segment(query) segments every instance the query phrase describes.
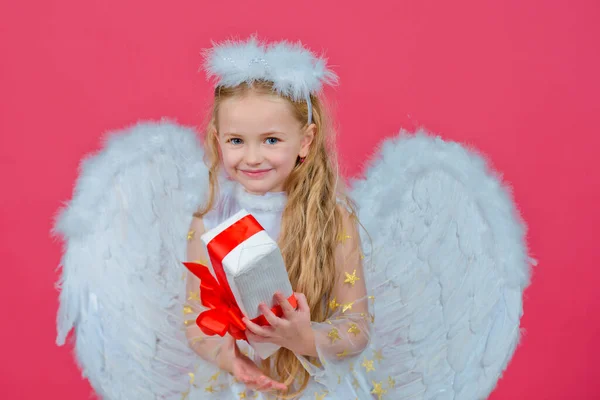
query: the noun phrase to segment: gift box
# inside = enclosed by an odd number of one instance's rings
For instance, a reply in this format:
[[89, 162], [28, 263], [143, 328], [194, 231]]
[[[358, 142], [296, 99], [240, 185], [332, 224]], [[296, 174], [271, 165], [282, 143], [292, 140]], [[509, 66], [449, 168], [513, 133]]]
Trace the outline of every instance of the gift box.
[[[240, 321], [242, 315], [262, 325], [268, 324], [257, 306], [263, 302], [281, 316], [281, 309], [272, 301], [276, 291], [293, 300], [293, 292], [281, 253], [277, 244], [267, 233], [251, 214], [245, 210], [241, 210], [214, 228], [202, 235], [201, 239], [205, 245], [209, 256], [210, 267], [219, 286], [220, 296], [229, 304], [227, 309], [221, 307], [221, 314], [227, 313], [230, 319], [230, 334], [239, 328], [243, 331], [245, 327]], [[268, 343], [254, 343], [249, 342], [256, 352], [263, 360], [273, 354], [280, 346]], [[214, 289], [201, 289], [201, 296], [203, 291], [210, 292]], [[211, 278], [205, 277], [201, 287]], [[245, 333], [236, 337], [245, 339]], [[215, 303], [209, 299], [208, 303]]]

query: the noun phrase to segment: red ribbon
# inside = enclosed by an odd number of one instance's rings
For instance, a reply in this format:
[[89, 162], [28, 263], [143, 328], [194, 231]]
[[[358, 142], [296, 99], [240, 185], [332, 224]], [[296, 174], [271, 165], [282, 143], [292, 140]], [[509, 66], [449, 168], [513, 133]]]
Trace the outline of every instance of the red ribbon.
[[[215, 335], [224, 336], [228, 331], [236, 340], [247, 340], [245, 333], [246, 327], [242, 320], [244, 316], [240, 309], [228, 283], [222, 262], [226, 255], [241, 243], [264, 229], [252, 215], [248, 214], [215, 236], [207, 245], [208, 253], [216, 276], [216, 280], [205, 265], [194, 263], [183, 263], [192, 273], [200, 279], [200, 294], [201, 304], [210, 309], [201, 313], [195, 322], [205, 334], [211, 336]], [[270, 325], [263, 314], [251, 321], [262, 326]], [[280, 318], [283, 314], [281, 306], [277, 305], [270, 310]], [[296, 297], [292, 294], [288, 299], [293, 308], [297, 307]]]

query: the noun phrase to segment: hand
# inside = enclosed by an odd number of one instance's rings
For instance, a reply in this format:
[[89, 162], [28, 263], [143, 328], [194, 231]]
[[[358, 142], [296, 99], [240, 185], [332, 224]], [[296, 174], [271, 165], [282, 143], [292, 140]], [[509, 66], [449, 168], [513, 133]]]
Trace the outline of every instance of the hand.
[[241, 353], [233, 337], [227, 334], [223, 340], [217, 359], [217, 363], [218, 367], [230, 373], [239, 381], [245, 384], [249, 389], [263, 392], [275, 390], [285, 390], [287, 387], [283, 384], [272, 379], [263, 374], [263, 373], [253, 361]]
[[276, 293], [274, 297], [276, 302], [281, 306], [283, 313], [283, 318], [278, 317], [264, 304], [259, 305], [259, 309], [271, 326], [260, 326], [245, 318], [243, 320], [247, 327], [246, 335], [249, 340], [260, 343], [265, 342], [272, 343], [286, 348], [300, 355], [316, 355], [314, 336], [311, 325], [310, 310], [305, 296], [300, 293], [295, 293], [298, 305], [295, 311], [287, 299], [280, 293]]

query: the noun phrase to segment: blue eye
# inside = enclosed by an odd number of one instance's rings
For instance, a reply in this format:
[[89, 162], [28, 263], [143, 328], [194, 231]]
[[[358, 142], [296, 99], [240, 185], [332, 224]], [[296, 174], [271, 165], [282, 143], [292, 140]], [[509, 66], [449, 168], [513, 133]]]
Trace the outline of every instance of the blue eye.
[[237, 145], [242, 143], [242, 140], [238, 138], [231, 138], [230, 141], [232, 144]]
[[279, 142], [279, 139], [277, 138], [271, 137], [266, 139], [267, 143], [273, 145]]

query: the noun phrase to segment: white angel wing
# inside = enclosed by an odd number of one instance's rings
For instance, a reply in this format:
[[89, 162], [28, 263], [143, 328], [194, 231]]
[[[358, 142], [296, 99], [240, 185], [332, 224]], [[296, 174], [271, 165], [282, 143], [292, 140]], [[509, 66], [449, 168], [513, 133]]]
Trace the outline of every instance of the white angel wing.
[[513, 354], [519, 340], [519, 321], [522, 314], [522, 294], [530, 279], [529, 259], [525, 242], [525, 227], [520, 219], [509, 194], [497, 177], [490, 173], [483, 158], [459, 145], [428, 136], [421, 130], [414, 137], [402, 132], [400, 136], [383, 144], [380, 158], [367, 170], [366, 179], [355, 183], [352, 195], [359, 206], [359, 218], [370, 236], [363, 237], [369, 291], [375, 295], [375, 313], [374, 352], [376, 371], [370, 373], [375, 394], [385, 394], [386, 399], [481, 399], [490, 394]]
[[202, 161], [202, 151], [193, 131], [163, 120], [158, 123], [142, 123], [108, 138], [104, 150], [84, 160], [71, 202], [60, 213], [53, 231], [65, 240], [62, 270], [57, 344], [63, 345], [70, 330], [75, 328], [75, 354], [83, 373], [100, 397], [111, 399], [154, 399], [181, 398], [181, 393], [187, 391], [190, 372], [197, 357], [188, 346], [184, 331], [182, 307], [185, 290], [183, 279], [186, 235], [195, 207], [202, 201], [203, 189], [207, 187], [207, 171]]

